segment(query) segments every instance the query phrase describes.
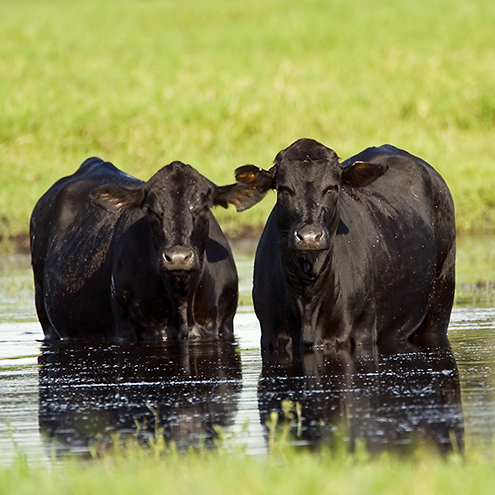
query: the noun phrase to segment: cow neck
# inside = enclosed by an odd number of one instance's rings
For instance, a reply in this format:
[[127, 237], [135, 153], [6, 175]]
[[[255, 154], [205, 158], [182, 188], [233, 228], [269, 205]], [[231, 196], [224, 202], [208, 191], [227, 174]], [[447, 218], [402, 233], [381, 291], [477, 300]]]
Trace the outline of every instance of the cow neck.
[[187, 298], [175, 299], [171, 305], [171, 317], [168, 326], [169, 327], [168, 336], [170, 338], [184, 339], [189, 337], [191, 333], [195, 333], [198, 326], [195, 320], [193, 307], [194, 305], [193, 297]]
[[[293, 266], [298, 264], [297, 257], [292, 255], [287, 258], [291, 261], [285, 263], [285, 268], [286, 281], [290, 289], [288, 292], [292, 300], [291, 305], [296, 317], [299, 321], [302, 341], [313, 342], [318, 327], [320, 312], [326, 299], [335, 300], [338, 298], [339, 286], [335, 270], [332, 270], [334, 253], [332, 246], [330, 249], [319, 255], [325, 257], [319, 261], [323, 264], [323, 268], [314, 282], [309, 282], [302, 277], [295, 271]], [[329, 307], [324, 309], [328, 311]], [[284, 255], [283, 259], [287, 259]]]
[[199, 327], [195, 319], [194, 307], [195, 301], [195, 296], [199, 282], [201, 278], [202, 272], [194, 275], [191, 279], [185, 280], [175, 279], [172, 275], [165, 283], [165, 288], [168, 294], [166, 298], [169, 302], [171, 316], [169, 320], [169, 325], [174, 333], [175, 330], [176, 335], [170, 335], [171, 337], [180, 339], [187, 338], [191, 333], [195, 333]]
[[[176, 319], [176, 325], [178, 328], [179, 338], [184, 338], [188, 337], [191, 330], [195, 325], [195, 322], [193, 308], [193, 297], [188, 299], [184, 299], [180, 301], [178, 306], [175, 321]], [[188, 335], [184, 335], [185, 332]]]

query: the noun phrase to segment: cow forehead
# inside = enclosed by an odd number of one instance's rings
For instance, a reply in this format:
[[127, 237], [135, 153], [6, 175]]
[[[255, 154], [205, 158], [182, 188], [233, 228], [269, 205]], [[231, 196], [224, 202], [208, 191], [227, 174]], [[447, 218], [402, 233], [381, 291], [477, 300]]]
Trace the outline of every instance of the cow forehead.
[[165, 199], [170, 198], [175, 201], [186, 200], [204, 194], [208, 194], [212, 188], [212, 183], [203, 176], [192, 167], [179, 162], [175, 162], [159, 170], [148, 182], [148, 191], [157, 198]]
[[295, 186], [305, 183], [312, 183], [315, 185], [321, 184], [321, 186], [340, 182], [340, 175], [341, 167], [339, 163], [327, 160], [315, 161], [305, 160], [303, 161], [285, 161], [280, 164], [276, 174], [276, 182], [279, 184], [290, 183]]
[[283, 160], [289, 160], [293, 161], [300, 160], [308, 160], [312, 161], [325, 160], [329, 160], [338, 161], [338, 157], [335, 151], [312, 139], [302, 138], [293, 143], [288, 147], [280, 152], [274, 160], [278, 163]]

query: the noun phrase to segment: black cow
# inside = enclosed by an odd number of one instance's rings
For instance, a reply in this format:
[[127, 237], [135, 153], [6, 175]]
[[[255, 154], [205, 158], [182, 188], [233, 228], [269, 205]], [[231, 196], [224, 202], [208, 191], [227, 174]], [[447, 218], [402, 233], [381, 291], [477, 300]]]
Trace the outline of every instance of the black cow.
[[238, 180], [256, 186], [261, 194], [270, 188], [277, 189], [277, 201], [267, 222], [256, 252], [253, 296], [256, 313], [261, 322], [263, 349], [282, 349], [291, 344], [296, 347], [345, 347], [420, 338], [423, 342], [446, 335], [454, 295], [455, 273], [455, 225], [453, 201], [445, 182], [429, 164], [406, 152], [389, 145], [368, 149], [340, 164], [334, 151], [311, 139], [301, 139], [277, 154], [273, 167], [268, 172], [249, 165], [238, 170]]
[[110, 163], [91, 157], [72, 175], [56, 182], [36, 204], [31, 218], [30, 233], [37, 313], [47, 339], [118, 340], [122, 341], [200, 338], [232, 340], [233, 336], [233, 317], [237, 307], [238, 277], [229, 244], [210, 210], [212, 206], [234, 204], [239, 211], [251, 206], [261, 198], [255, 188], [242, 184], [217, 187], [193, 168], [180, 162], [174, 162], [163, 168], [145, 183], [124, 173]]

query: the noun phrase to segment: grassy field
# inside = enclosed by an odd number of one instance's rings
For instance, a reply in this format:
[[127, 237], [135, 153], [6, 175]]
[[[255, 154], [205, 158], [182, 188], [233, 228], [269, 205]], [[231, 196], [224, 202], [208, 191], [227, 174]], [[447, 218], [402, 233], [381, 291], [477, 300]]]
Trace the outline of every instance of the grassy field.
[[[231, 182], [234, 168], [248, 162], [268, 167], [278, 151], [300, 137], [312, 137], [332, 147], [343, 159], [369, 146], [391, 143], [426, 159], [445, 176], [456, 201], [458, 227], [461, 232], [495, 232], [495, 36], [495, 2], [488, 0], [389, 1], [341, 0], [207, 0], [108, 0], [104, 1], [20, 0], [0, 3], [0, 234], [4, 237], [27, 232], [30, 212], [39, 196], [57, 179], [73, 172], [86, 157], [96, 155], [141, 178], [148, 179], [157, 169], [177, 158], [191, 164], [217, 183]], [[232, 209], [219, 213], [223, 226], [231, 236], [262, 225], [274, 198], [239, 216]]]
[[88, 494], [95, 495], [115, 493], [122, 495], [137, 493], [187, 495], [215, 495], [224, 494], [251, 495], [263, 494], [276, 495], [307, 494], [364, 495], [492, 495], [495, 489], [495, 462], [486, 458], [461, 459], [458, 455], [447, 459], [439, 459], [426, 451], [414, 459], [402, 460], [389, 456], [371, 460], [359, 456], [303, 453], [261, 458], [238, 455], [188, 454], [160, 458], [138, 455], [108, 458], [96, 463], [64, 462], [50, 466], [28, 466], [21, 458], [8, 468], [0, 468], [0, 495]]

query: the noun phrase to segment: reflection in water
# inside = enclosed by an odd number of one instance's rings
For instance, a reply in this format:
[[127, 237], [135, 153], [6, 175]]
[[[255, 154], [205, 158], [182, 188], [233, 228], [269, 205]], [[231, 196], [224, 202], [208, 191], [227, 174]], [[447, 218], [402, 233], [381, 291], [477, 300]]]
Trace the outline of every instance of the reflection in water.
[[[208, 424], [226, 422], [228, 434], [234, 435], [250, 454], [266, 453], [266, 429], [259, 424], [257, 392], [258, 384], [271, 392], [260, 401], [264, 426], [267, 408], [279, 409], [282, 397], [302, 401], [312, 390], [295, 389], [293, 384], [306, 383], [327, 396], [325, 401], [336, 410], [318, 413], [328, 424], [312, 424], [313, 445], [333, 441], [335, 427], [341, 415], [345, 421], [346, 406], [337, 402], [339, 398], [352, 405], [346, 409], [354, 414], [353, 425], [359, 426], [358, 398], [375, 401], [374, 412], [362, 420], [361, 431], [373, 422], [376, 431], [370, 430], [370, 437], [381, 450], [386, 440], [385, 432], [379, 434], [389, 415], [395, 432], [391, 440], [409, 442], [415, 428], [419, 436], [426, 436], [417, 425], [421, 419], [446, 431], [450, 426], [462, 438], [462, 420], [455, 366], [450, 357], [440, 364], [441, 355], [418, 355], [423, 364], [415, 365], [407, 349], [389, 357], [382, 351], [374, 355], [347, 357], [333, 356], [344, 367], [332, 377], [331, 355], [323, 358], [322, 375], [318, 384], [315, 366], [282, 364], [282, 369], [269, 371], [269, 362], [265, 360], [265, 376], [273, 376], [273, 383], [258, 383], [262, 365], [259, 344], [260, 329], [254, 314], [249, 308], [252, 277], [252, 256], [236, 250], [236, 260], [239, 268], [241, 297], [245, 302], [236, 315], [236, 334], [241, 349], [243, 386], [241, 395], [239, 360], [226, 357], [207, 370], [215, 378], [209, 388], [211, 397], [217, 396], [224, 413], [218, 415]], [[84, 361], [91, 363], [90, 353], [103, 352], [103, 347], [64, 347], [74, 358], [52, 355], [58, 348], [42, 346], [40, 363], [49, 362], [40, 372], [36, 363], [43, 334], [37, 321], [33, 303], [32, 275], [29, 257], [10, 257], [0, 259], [0, 466], [10, 462], [18, 452], [13, 446], [12, 434], [19, 449], [34, 461], [47, 454], [45, 438], [40, 438], [38, 409], [41, 405], [41, 423], [47, 434], [61, 439], [53, 443], [68, 450], [70, 440], [75, 450], [87, 451], [87, 444], [97, 431], [123, 431], [115, 422], [91, 424], [88, 418], [106, 412], [101, 397], [108, 391], [109, 410], [128, 407], [124, 400], [134, 400], [132, 415], [149, 418], [148, 433], [152, 432], [152, 416], [146, 406], [146, 399], [132, 391], [140, 387], [139, 382], [151, 381], [151, 406], [168, 397], [170, 373], [152, 370], [154, 360], [169, 371], [173, 365], [166, 357], [148, 360], [148, 378], [140, 379], [144, 365], [143, 351], [123, 346], [120, 360], [116, 345], [109, 349], [107, 364], [100, 364], [100, 379], [84, 371]], [[495, 438], [495, 314], [493, 293], [478, 287], [469, 296], [469, 305], [454, 307], [449, 330], [449, 337], [460, 374], [467, 450], [492, 455]], [[465, 283], [494, 280], [495, 265], [479, 258], [495, 252], [495, 237], [479, 237], [475, 243], [477, 254], [462, 248], [462, 238], [458, 238], [458, 295], [465, 292]], [[418, 374], [428, 373], [432, 388], [425, 392], [426, 405], [420, 407], [417, 389], [422, 379], [414, 375], [416, 367]], [[285, 396], [281, 387], [282, 376], [301, 376], [307, 369], [310, 376], [293, 380]], [[432, 391], [442, 389], [449, 396], [436, 405]], [[412, 409], [400, 411], [401, 420], [389, 412], [391, 408], [399, 408], [401, 404]], [[316, 412], [310, 417], [311, 404], [308, 398], [304, 412], [306, 418], [318, 418]], [[241, 431], [246, 419], [250, 419], [249, 437]], [[177, 407], [170, 412], [176, 416], [169, 429], [180, 422]], [[120, 367], [126, 367], [125, 375], [130, 376], [126, 391], [124, 375], [119, 375]], [[304, 438], [309, 439], [309, 420], [304, 420]], [[136, 426], [128, 420], [128, 432], [136, 434]], [[380, 402], [380, 395], [387, 398], [389, 411]], [[350, 385], [355, 384], [369, 389], [353, 391]], [[166, 351], [171, 362], [178, 356], [171, 351]], [[339, 375], [341, 380], [339, 388], [331, 389]], [[200, 396], [199, 385], [194, 385], [194, 397]], [[54, 369], [63, 365], [66, 369], [50, 372], [51, 362]], [[393, 378], [396, 383], [395, 395], [389, 381]], [[385, 377], [389, 388], [378, 386]], [[444, 444], [449, 448], [447, 436], [442, 434]], [[161, 390], [161, 374], [167, 375]], [[131, 361], [140, 363], [134, 372]], [[395, 363], [388, 374], [388, 362]], [[205, 425], [200, 435], [207, 436]], [[435, 385], [437, 380], [444, 380], [440, 386]], [[428, 368], [427, 359], [434, 361]], [[41, 382], [41, 397], [37, 389]], [[315, 410], [319, 406], [314, 396]], [[369, 369], [370, 376], [362, 376]], [[352, 367], [361, 372], [352, 373]]]
[[50, 439], [55, 439], [58, 452], [86, 452], [95, 439], [110, 443], [112, 435], [118, 432], [121, 437], [132, 435], [143, 441], [154, 435], [158, 428], [163, 428], [165, 439], [175, 441], [179, 448], [198, 445], [212, 446], [217, 434], [214, 427], [229, 427], [233, 422], [242, 385], [241, 359], [236, 347], [227, 343], [197, 344], [177, 343], [145, 344], [97, 345], [57, 343], [43, 347], [39, 362], [39, 424], [41, 432]]
[[392, 349], [375, 348], [359, 354], [340, 351], [314, 351], [295, 358], [282, 357], [275, 353], [263, 355], [263, 367], [258, 389], [258, 398], [261, 424], [266, 424], [270, 411], [277, 411], [283, 419], [282, 401], [300, 402], [302, 423], [298, 429], [294, 426], [293, 433], [300, 436], [299, 441], [311, 447], [326, 445], [332, 448], [342, 436], [349, 442], [349, 448], [353, 449], [357, 439], [362, 439], [369, 453], [379, 453], [385, 450], [393, 450], [403, 454], [414, 449], [417, 441], [425, 441], [436, 446], [440, 452], [446, 453], [454, 449], [463, 449], [464, 432], [459, 379], [456, 364], [449, 346], [436, 350], [422, 350], [409, 344]]

